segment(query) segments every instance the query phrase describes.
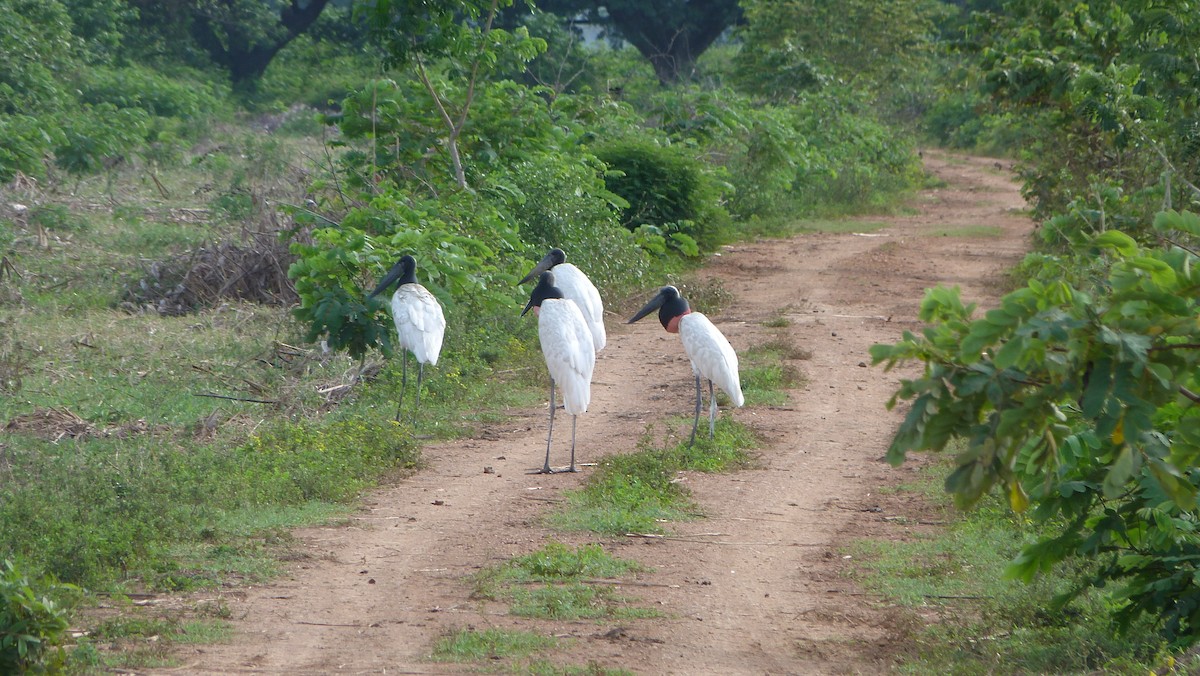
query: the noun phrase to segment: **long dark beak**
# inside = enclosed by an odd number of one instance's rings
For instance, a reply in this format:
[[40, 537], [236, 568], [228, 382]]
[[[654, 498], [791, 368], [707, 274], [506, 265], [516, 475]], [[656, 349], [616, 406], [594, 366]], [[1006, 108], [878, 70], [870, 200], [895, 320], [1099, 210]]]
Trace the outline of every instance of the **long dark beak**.
[[546, 254], [541, 260], [527, 275], [518, 282], [518, 285], [523, 284], [537, 278], [541, 273], [549, 270], [552, 266], [553, 260], [550, 254]]
[[368, 296], [368, 298], [372, 298], [390, 286], [402, 276], [402, 266], [398, 264], [393, 267], [373, 291]]
[[522, 311], [520, 316], [524, 316], [531, 308], [533, 305], [533, 299], [532, 296]]
[[657, 311], [666, 301], [666, 297], [661, 291], [655, 296], [649, 302], [630, 319], [626, 322], [628, 324], [634, 323], [652, 312]]

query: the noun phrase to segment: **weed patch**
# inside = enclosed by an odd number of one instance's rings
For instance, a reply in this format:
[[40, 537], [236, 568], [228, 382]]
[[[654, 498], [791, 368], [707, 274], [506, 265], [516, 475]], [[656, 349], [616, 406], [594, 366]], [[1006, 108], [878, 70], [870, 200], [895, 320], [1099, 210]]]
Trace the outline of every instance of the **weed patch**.
[[657, 616], [656, 610], [634, 606], [630, 600], [620, 596], [609, 586], [598, 586], [592, 582], [598, 579], [609, 580], [646, 570], [639, 563], [612, 557], [598, 545], [585, 545], [573, 550], [560, 543], [553, 542], [540, 550], [511, 560], [502, 565], [485, 570], [475, 577], [476, 596], [509, 602], [513, 615], [552, 619], [595, 619], [602, 618], [625, 619]]
[[699, 507], [691, 500], [689, 492], [678, 481], [679, 471], [717, 472], [748, 466], [751, 460], [745, 451], [756, 445], [752, 434], [743, 426], [725, 417], [718, 420], [713, 440], [698, 432], [695, 444], [690, 447], [686, 441], [662, 448], [651, 448], [650, 436], [643, 437], [638, 452], [606, 457], [580, 490], [567, 493], [568, 507], [551, 515], [549, 519], [554, 526], [567, 530], [582, 530], [611, 535], [630, 533], [660, 533], [663, 522], [690, 520], [699, 512]]

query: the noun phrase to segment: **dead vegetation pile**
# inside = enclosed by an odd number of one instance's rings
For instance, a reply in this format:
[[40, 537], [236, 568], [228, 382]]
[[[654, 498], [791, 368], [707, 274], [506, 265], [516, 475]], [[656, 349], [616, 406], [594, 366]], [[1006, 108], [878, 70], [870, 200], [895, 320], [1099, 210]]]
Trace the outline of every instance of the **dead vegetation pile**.
[[243, 244], [226, 242], [191, 250], [166, 261], [143, 261], [144, 273], [139, 281], [127, 288], [122, 304], [130, 310], [156, 312], [161, 315], [174, 316], [188, 314], [232, 300], [254, 302], [269, 305], [291, 305], [299, 300], [294, 285], [286, 273], [294, 258], [279, 232], [261, 232], [248, 235]]

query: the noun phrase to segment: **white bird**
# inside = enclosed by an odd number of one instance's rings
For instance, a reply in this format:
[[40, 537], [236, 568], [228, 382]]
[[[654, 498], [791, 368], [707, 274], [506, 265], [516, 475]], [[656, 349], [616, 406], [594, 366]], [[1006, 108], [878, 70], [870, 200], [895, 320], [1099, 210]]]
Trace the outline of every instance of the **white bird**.
[[713, 388], [714, 383], [727, 393], [735, 407], [744, 406], [744, 397], [741, 390], [737, 356], [727, 339], [705, 315], [691, 310], [686, 300], [680, 296], [678, 289], [673, 286], [663, 286], [657, 294], [626, 323], [635, 322], [657, 309], [660, 322], [669, 333], [678, 333], [686, 353], [690, 360], [696, 380], [696, 395], [695, 418], [689, 445], [694, 442], [702, 404], [701, 378], [708, 380], [710, 404], [710, 438], [714, 437], [717, 406]]
[[544, 271], [553, 271], [555, 284], [562, 292], [564, 297], [575, 302], [581, 311], [592, 337], [595, 353], [600, 351], [606, 346], [606, 332], [603, 320], [603, 305], [599, 292], [587, 276], [577, 267], [565, 261], [565, 254], [561, 248], [553, 248], [546, 255], [518, 284], [523, 284], [538, 277]]
[[395, 420], [400, 421], [400, 412], [407, 379], [407, 353], [412, 352], [419, 365], [416, 406], [420, 406], [420, 395], [424, 364], [436, 365], [443, 342], [446, 324], [442, 307], [433, 294], [417, 282], [415, 274], [416, 263], [412, 255], [403, 255], [368, 297], [373, 297], [388, 288], [394, 283], [399, 283], [391, 301], [391, 312], [396, 327], [400, 348], [405, 351], [403, 355], [402, 386]]
[[522, 316], [532, 308], [538, 317], [539, 340], [551, 379], [549, 407], [549, 423], [546, 454], [543, 468], [535, 473], [552, 473], [549, 462], [555, 409], [555, 383], [561, 388], [565, 411], [572, 415], [572, 434], [570, 472], [575, 472], [575, 429], [578, 415], [586, 411], [590, 402], [590, 385], [595, 363], [595, 354], [592, 337], [582, 312], [574, 302], [566, 299], [562, 290], [556, 286], [554, 272], [542, 272], [529, 301], [522, 312]]

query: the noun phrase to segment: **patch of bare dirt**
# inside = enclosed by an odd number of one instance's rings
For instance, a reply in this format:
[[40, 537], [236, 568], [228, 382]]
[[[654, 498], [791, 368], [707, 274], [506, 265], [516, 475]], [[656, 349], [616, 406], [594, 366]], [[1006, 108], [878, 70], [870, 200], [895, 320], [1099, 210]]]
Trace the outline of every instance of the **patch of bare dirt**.
[[[433, 663], [427, 658], [436, 639], [453, 628], [520, 628], [576, 639], [550, 659], [559, 664], [596, 664], [648, 674], [795, 674], [887, 672], [911, 629], [910, 619], [854, 588], [841, 547], [857, 537], [905, 539], [939, 524], [913, 517], [915, 506], [879, 490], [909, 479], [913, 467], [892, 468], [881, 460], [901, 415], [884, 407], [898, 377], [869, 366], [868, 348], [920, 327], [915, 314], [926, 287], [958, 284], [966, 300], [991, 306], [1003, 291], [1004, 271], [1019, 260], [1032, 227], [1017, 187], [994, 160], [925, 153], [926, 168], [947, 185], [922, 192], [913, 215], [886, 218], [887, 227], [862, 233], [809, 235], [728, 247], [703, 273], [723, 280], [735, 301], [714, 320], [739, 351], [785, 334], [808, 358], [792, 363], [807, 379], [785, 406], [725, 410], [765, 438], [760, 468], [724, 475], [691, 474], [683, 478], [709, 517], [673, 526], [672, 538], [599, 538], [553, 532], [540, 523], [564, 490], [576, 488], [587, 474], [526, 475], [542, 462], [545, 410], [514, 411], [511, 421], [481, 436], [426, 449], [428, 470], [371, 495], [350, 526], [308, 529], [297, 533], [305, 552], [286, 577], [268, 586], [239, 589], [224, 595], [238, 632], [230, 643], [192, 647], [174, 673], [458, 673], [471, 667]], [[619, 592], [662, 610], [663, 618], [604, 623], [530, 620], [509, 616], [503, 607], [470, 598], [469, 574], [542, 546], [552, 539], [574, 544], [597, 541], [613, 553], [653, 567]], [[632, 450], [648, 425], [662, 433], [665, 418], [691, 411], [693, 389], [690, 369], [678, 340], [652, 322], [626, 326], [623, 317], [609, 317], [609, 346], [598, 356], [591, 409], [579, 419], [578, 445], [581, 462]], [[956, 236], [952, 233], [980, 226], [1000, 228], [1001, 236]], [[566, 464], [566, 448], [557, 443], [552, 464]], [[786, 327], [763, 326], [780, 315], [790, 320]]]

